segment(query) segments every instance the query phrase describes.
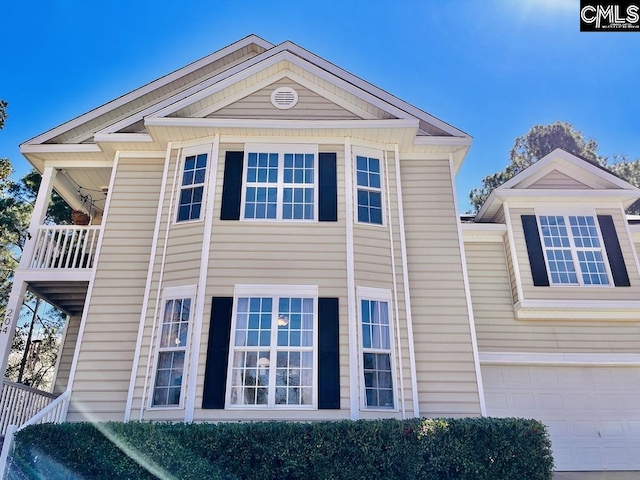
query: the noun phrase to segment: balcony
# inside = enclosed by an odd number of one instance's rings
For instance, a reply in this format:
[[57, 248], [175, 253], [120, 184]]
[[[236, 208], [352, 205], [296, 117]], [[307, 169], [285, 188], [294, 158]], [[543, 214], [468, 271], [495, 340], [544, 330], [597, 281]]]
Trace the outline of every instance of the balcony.
[[34, 248], [28, 268], [32, 269], [83, 270], [89, 270], [93, 267], [100, 229], [100, 225], [90, 226], [49, 226], [45, 225], [39, 227], [35, 241]]

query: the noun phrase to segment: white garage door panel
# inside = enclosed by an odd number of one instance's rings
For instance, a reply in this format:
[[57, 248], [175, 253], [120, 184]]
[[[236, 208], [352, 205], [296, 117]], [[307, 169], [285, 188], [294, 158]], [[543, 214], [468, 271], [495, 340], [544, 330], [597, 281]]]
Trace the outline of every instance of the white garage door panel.
[[485, 365], [482, 368], [488, 416], [538, 418], [547, 425], [552, 442], [556, 470], [563, 471], [614, 470], [640, 470], [640, 367], [523, 366]]

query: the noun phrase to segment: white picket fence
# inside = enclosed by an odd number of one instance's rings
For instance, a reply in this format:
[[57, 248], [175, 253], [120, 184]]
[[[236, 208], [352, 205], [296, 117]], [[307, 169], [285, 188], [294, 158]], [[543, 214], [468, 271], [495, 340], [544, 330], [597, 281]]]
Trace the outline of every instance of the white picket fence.
[[35, 246], [29, 268], [38, 269], [87, 269], [92, 268], [100, 229], [99, 225], [91, 226], [59, 225], [55, 226], [44, 225], [39, 227], [35, 241]]

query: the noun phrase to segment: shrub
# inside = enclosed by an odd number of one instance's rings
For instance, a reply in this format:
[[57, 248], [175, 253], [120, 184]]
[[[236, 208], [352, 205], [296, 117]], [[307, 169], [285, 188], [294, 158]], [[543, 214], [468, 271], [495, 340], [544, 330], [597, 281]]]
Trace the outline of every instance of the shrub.
[[461, 419], [430, 419], [312, 422], [204, 423], [198, 424], [135, 422], [45, 424], [28, 427], [18, 433], [12, 457], [9, 478], [102, 479], [193, 479], [197, 478], [218, 479], [285, 480], [304, 479], [398, 479], [521, 480], [550, 480], [553, 462], [545, 426], [535, 420], [483, 418]]

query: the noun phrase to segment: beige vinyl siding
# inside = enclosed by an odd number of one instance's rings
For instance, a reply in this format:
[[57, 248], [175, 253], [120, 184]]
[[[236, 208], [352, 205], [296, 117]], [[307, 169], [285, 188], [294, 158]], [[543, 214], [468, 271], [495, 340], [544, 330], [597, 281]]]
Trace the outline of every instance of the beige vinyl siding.
[[535, 182], [527, 188], [534, 189], [558, 189], [571, 190], [575, 189], [580, 190], [590, 189], [591, 188], [575, 179], [557, 170], [554, 170]]
[[[336, 119], [357, 119], [361, 118], [310, 90], [288, 79], [282, 79], [230, 105], [212, 113], [208, 117], [236, 118], [287, 119], [323, 119], [327, 120]], [[271, 104], [271, 95], [274, 90], [281, 87], [291, 87], [298, 93], [298, 103], [290, 109], [279, 109]]]
[[[523, 297], [527, 300], [617, 300], [623, 301], [640, 297], [640, 278], [633, 253], [633, 247], [625, 226], [626, 219], [622, 215], [620, 209], [595, 209], [596, 215], [612, 215], [621, 249], [623, 254], [631, 285], [630, 287], [598, 286], [572, 286], [534, 287], [531, 272], [522, 225], [521, 215], [534, 215], [535, 211], [531, 209], [514, 208], [510, 210], [511, 220], [513, 227], [513, 237], [515, 241], [517, 261], [521, 274]], [[562, 210], [558, 209], [559, 214], [562, 214]]]
[[104, 227], [100, 256], [97, 262], [96, 270], [77, 367], [68, 419], [73, 422], [84, 419], [82, 411], [92, 411], [92, 420], [122, 420], [125, 407], [138, 329], [161, 182], [163, 161], [158, 159], [138, 159], [120, 158], [111, 195], [111, 205]]
[[407, 249], [420, 410], [421, 415], [455, 416], [480, 415], [480, 409], [462, 267], [449, 161], [444, 158], [440, 160], [402, 160], [402, 183], [405, 217]]
[[638, 349], [637, 339], [640, 332], [640, 325], [625, 322], [565, 320], [515, 320], [508, 278], [508, 267], [503, 248], [501, 243], [483, 243], [467, 242], [465, 247], [478, 342], [480, 352], [614, 353], [637, 353]]
[[511, 253], [511, 246], [509, 242], [505, 239], [504, 243], [501, 243], [504, 249], [504, 253], [506, 256], [507, 266], [508, 272], [508, 276], [512, 301], [514, 305], [519, 301], [518, 296], [518, 286], [516, 278], [516, 273], [514, 268], [513, 257]]
[[58, 354], [60, 358], [58, 364], [53, 391], [55, 393], [61, 393], [65, 391], [67, 387], [74, 353], [80, 324], [81, 320], [81, 316], [69, 316], [67, 320], [63, 337], [62, 342], [59, 348]]

